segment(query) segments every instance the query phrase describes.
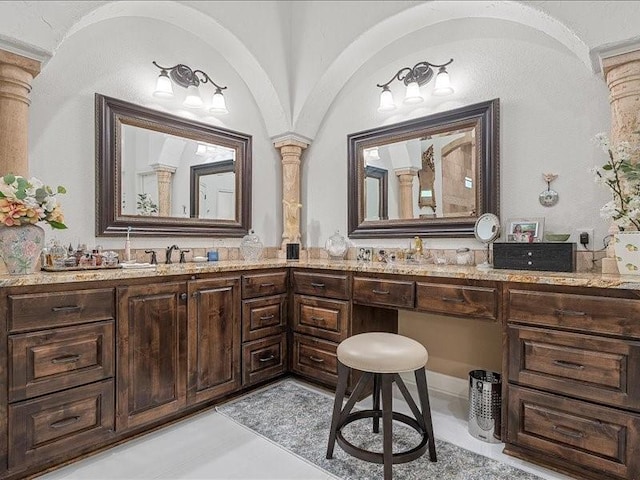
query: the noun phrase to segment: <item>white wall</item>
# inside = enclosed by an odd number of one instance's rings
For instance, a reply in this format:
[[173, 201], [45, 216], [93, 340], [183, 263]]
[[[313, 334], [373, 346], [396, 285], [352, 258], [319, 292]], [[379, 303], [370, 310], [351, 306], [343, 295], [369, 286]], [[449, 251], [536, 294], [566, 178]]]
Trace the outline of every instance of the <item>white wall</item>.
[[[607, 226], [599, 217], [599, 208], [607, 199], [607, 193], [595, 184], [587, 168], [603, 161], [603, 153], [590, 142], [595, 133], [609, 129], [608, 90], [601, 76], [593, 73], [563, 46], [540, 32], [512, 22], [488, 19], [465, 19], [445, 22], [406, 36], [386, 48], [368, 62], [354, 75], [337, 96], [303, 162], [303, 185], [330, 185], [336, 195], [327, 195], [323, 189], [304, 188], [303, 241], [312, 246], [321, 246], [336, 229], [347, 231], [347, 192], [347, 134], [436, 112], [500, 97], [500, 158], [501, 218], [520, 217], [545, 217], [548, 231], [569, 231], [577, 227], [594, 227], [597, 241], [605, 236]], [[449, 97], [433, 97], [418, 106], [402, 106], [390, 115], [379, 114], [376, 110], [379, 93], [376, 83], [387, 80], [400, 68], [424, 60], [440, 63], [455, 58], [449, 70], [456, 92]], [[546, 208], [538, 203], [538, 194], [546, 188], [542, 172], [559, 174], [552, 187], [561, 195], [556, 207]], [[426, 241], [426, 248], [447, 248], [464, 245], [479, 248], [480, 244], [470, 239], [431, 239]], [[405, 245], [407, 240], [361, 239], [353, 244], [376, 246]], [[397, 101], [402, 99], [401, 85], [395, 85], [394, 96]]]
[[[47, 231], [47, 238], [54, 236], [62, 240], [64, 244], [81, 240], [89, 245], [97, 242], [105, 247], [121, 248], [122, 239], [95, 238], [95, 201], [94, 96], [95, 92], [200, 121], [247, 133], [253, 136], [253, 227], [266, 245], [277, 245], [281, 234], [281, 177], [279, 156], [267, 134], [262, 118], [251, 94], [243, 81], [219, 53], [186, 31], [158, 20], [125, 17], [103, 21], [80, 31], [66, 40], [33, 83], [32, 103], [30, 113], [30, 174], [46, 180], [47, 184], [64, 185], [68, 192], [61, 199], [69, 231]], [[163, 101], [152, 96], [159, 70], [150, 63], [154, 60], [163, 65], [182, 63], [205, 70], [215, 81], [230, 87], [224, 92], [230, 114], [217, 118], [203, 110], [195, 112], [184, 108], [176, 101]], [[209, 247], [215, 240], [205, 238], [174, 239], [170, 242], [182, 245]], [[169, 240], [146, 238], [139, 241], [133, 240], [131, 246], [164, 247]], [[234, 239], [228, 242], [235, 245], [240, 240]]]

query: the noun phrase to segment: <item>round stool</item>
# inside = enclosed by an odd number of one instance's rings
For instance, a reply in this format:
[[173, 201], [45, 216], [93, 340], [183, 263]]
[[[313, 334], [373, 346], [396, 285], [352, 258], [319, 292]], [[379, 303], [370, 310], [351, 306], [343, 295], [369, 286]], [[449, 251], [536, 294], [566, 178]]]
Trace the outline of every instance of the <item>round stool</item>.
[[[430, 461], [437, 461], [425, 370], [428, 354], [424, 346], [412, 339], [392, 333], [374, 332], [352, 336], [340, 343], [337, 350], [338, 366], [338, 379], [326, 458], [331, 459], [336, 441], [345, 452], [363, 460], [384, 465], [384, 480], [392, 480], [392, 465], [412, 461], [423, 455], [428, 446]], [[375, 452], [359, 448], [347, 441], [342, 434], [342, 428], [355, 421], [364, 418], [373, 418], [373, 433], [379, 433], [379, 421], [382, 417], [383, 431], [383, 453]], [[406, 424], [416, 430], [422, 437], [421, 442], [412, 449], [394, 454], [392, 450], [392, 426], [393, 420]], [[395, 381], [415, 418], [392, 411], [392, 386]], [[356, 402], [370, 384], [373, 379], [373, 409], [351, 412]], [[414, 371], [417, 385], [420, 407], [419, 409], [398, 373]], [[362, 372], [359, 380], [343, 408], [343, 402], [346, 392], [350, 368]], [[382, 409], [379, 407], [382, 396]]]

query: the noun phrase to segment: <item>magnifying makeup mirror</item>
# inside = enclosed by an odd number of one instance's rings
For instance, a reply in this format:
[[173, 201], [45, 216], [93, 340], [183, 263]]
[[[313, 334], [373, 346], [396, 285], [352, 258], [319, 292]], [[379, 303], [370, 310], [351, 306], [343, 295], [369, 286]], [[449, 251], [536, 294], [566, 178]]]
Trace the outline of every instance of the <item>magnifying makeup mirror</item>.
[[500, 234], [500, 224], [499, 219], [495, 214], [489, 213], [485, 213], [478, 218], [474, 227], [474, 234], [477, 240], [478, 240], [486, 245], [486, 260], [481, 264], [477, 265], [477, 269], [489, 269], [493, 267], [490, 261], [490, 245]]

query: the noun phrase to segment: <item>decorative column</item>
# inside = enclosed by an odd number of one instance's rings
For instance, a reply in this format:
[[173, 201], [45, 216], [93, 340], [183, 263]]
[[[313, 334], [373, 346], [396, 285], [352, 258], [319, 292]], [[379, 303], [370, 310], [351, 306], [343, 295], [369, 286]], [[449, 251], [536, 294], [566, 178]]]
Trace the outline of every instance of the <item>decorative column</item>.
[[300, 243], [301, 234], [300, 229], [300, 210], [302, 206], [300, 202], [300, 158], [303, 150], [308, 147], [309, 143], [296, 136], [288, 135], [289, 136], [279, 138], [274, 141], [275, 148], [279, 149], [282, 159], [282, 193], [283, 215], [283, 230], [281, 248], [284, 252], [287, 243]]
[[406, 167], [408, 168], [397, 169], [393, 170], [399, 179], [399, 217], [402, 219], [410, 219], [414, 217], [413, 198], [413, 180], [417, 177], [418, 167]]
[[31, 81], [40, 71], [40, 62], [26, 57], [0, 49], [0, 175], [12, 173], [28, 177], [29, 173], [28, 156], [28, 110], [30, 103], [29, 94], [31, 90]]
[[171, 203], [172, 197], [171, 193], [172, 189], [172, 177], [176, 170], [176, 167], [158, 164], [153, 166], [155, 173], [156, 171], [158, 192], [158, 216], [172, 216], [171, 207]]
[[[623, 141], [628, 142], [632, 145], [640, 145], [640, 50], [635, 50], [630, 52], [602, 59], [603, 73], [610, 91], [611, 121], [611, 129], [610, 138], [613, 145]], [[619, 273], [611, 247], [607, 252], [607, 257], [602, 259], [602, 273]], [[632, 161], [640, 162], [640, 150], [632, 153]], [[618, 231], [615, 226], [610, 231]]]

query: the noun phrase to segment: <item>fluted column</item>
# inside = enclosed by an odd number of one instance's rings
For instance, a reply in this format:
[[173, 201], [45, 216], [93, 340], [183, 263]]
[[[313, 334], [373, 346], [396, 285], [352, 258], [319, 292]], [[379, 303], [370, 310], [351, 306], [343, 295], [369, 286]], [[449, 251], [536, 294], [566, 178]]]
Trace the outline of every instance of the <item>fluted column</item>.
[[176, 167], [161, 165], [155, 165], [153, 168], [156, 173], [158, 192], [158, 216], [172, 216], [171, 207], [171, 203], [172, 197], [171, 193], [172, 189], [172, 181], [173, 175], [176, 171]]
[[409, 167], [405, 168], [393, 170], [399, 179], [399, 217], [402, 219], [410, 219], [414, 217], [413, 198], [413, 181], [417, 176], [418, 168], [414, 167]]
[[29, 173], [28, 154], [28, 110], [30, 103], [29, 95], [33, 78], [40, 72], [40, 62], [0, 49], [0, 175], [12, 173], [28, 177]]
[[[605, 58], [602, 62], [604, 75], [610, 91], [611, 119], [611, 140], [614, 144], [623, 141], [627, 141], [634, 145], [640, 144], [640, 50]], [[640, 152], [636, 152], [635, 161], [640, 160]]]
[[282, 193], [283, 215], [283, 230], [281, 247], [284, 251], [287, 243], [300, 243], [301, 234], [300, 229], [300, 210], [302, 206], [300, 202], [300, 165], [302, 152], [309, 144], [296, 138], [284, 138], [273, 143], [278, 150], [279, 148], [282, 159]]

